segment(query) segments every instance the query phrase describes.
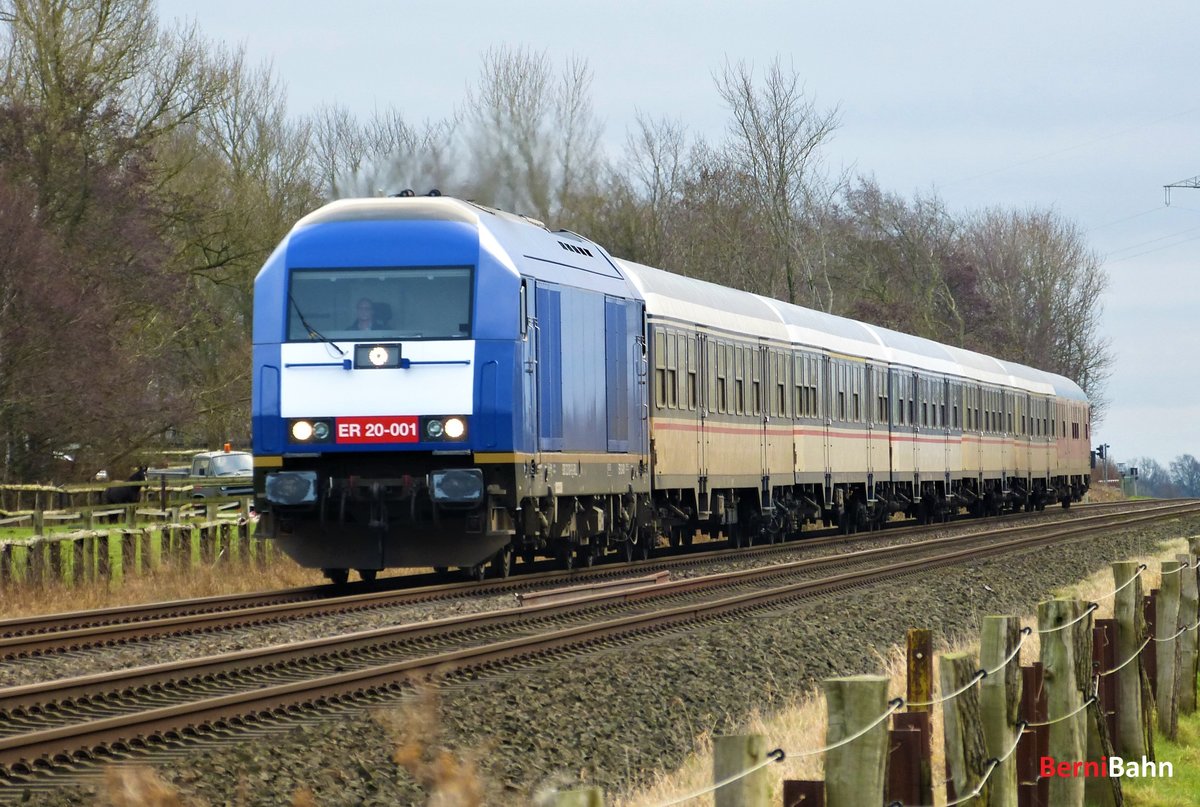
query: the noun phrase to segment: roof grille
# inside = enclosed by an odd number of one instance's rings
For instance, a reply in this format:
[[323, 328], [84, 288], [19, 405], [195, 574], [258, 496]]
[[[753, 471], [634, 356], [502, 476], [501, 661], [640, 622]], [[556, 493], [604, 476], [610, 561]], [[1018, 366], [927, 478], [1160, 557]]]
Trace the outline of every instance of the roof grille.
[[567, 250], [590, 257], [594, 257], [592, 253], [586, 248], [578, 247], [562, 241], [558, 241], [561, 247]]

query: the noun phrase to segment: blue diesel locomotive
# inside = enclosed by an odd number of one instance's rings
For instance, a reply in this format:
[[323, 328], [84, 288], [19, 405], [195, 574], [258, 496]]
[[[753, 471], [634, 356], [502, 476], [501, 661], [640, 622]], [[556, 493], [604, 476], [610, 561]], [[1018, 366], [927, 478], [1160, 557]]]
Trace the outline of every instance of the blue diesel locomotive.
[[1064, 377], [613, 258], [602, 247], [569, 231], [551, 232], [540, 222], [456, 199], [432, 196], [342, 200], [302, 218], [269, 258], [255, 281], [253, 415], [256, 502], [266, 533], [292, 558], [340, 583], [353, 568], [367, 580], [386, 567], [456, 567], [508, 575], [515, 556], [554, 555], [565, 565], [591, 562], [610, 549], [645, 556], [659, 535], [686, 544], [698, 530], [726, 534], [735, 543], [794, 535], [804, 522], [823, 521], [848, 531], [876, 527], [897, 511], [929, 520], [965, 507], [979, 514], [1079, 500], [1089, 485], [1090, 414], [1083, 390]]
[[[580, 537], [605, 535], [605, 543], [648, 541], [648, 515], [637, 513], [650, 489], [646, 423], [646, 366], [642, 301], [603, 251], [571, 232], [552, 233], [530, 220], [444, 197], [339, 200], [303, 218], [269, 258], [255, 281], [253, 413], [256, 495], [269, 533], [292, 558], [339, 581], [353, 568], [366, 578], [388, 567], [465, 567], [481, 574], [489, 561], [507, 574], [515, 551], [591, 559], [601, 543]], [[371, 316], [359, 319], [360, 304]]]

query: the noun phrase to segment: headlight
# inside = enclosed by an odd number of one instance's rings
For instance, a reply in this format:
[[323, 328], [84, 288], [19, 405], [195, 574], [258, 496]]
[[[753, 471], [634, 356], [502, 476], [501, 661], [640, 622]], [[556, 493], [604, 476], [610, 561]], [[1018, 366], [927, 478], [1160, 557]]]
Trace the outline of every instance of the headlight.
[[459, 439], [465, 434], [465, 424], [462, 419], [455, 417], [451, 417], [444, 423], [444, 428], [446, 436], [451, 439]]
[[483, 500], [484, 488], [482, 471], [478, 469], [454, 469], [432, 472], [429, 476], [429, 484], [431, 495], [434, 501], [441, 504], [475, 504]]
[[317, 472], [313, 471], [274, 472], [266, 476], [266, 498], [273, 503], [283, 505], [297, 505], [316, 501], [317, 477]]
[[444, 431], [442, 421], [435, 419], [427, 420], [425, 430], [428, 437], [436, 439], [441, 437]]
[[319, 419], [297, 419], [287, 421], [291, 442], [299, 443], [328, 442], [332, 435], [332, 426], [330, 421]]

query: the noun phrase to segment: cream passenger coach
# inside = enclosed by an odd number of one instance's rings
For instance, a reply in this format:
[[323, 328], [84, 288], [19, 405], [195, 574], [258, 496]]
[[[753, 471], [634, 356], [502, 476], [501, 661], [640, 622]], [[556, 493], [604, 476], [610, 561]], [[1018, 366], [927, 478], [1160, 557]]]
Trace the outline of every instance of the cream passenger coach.
[[[1090, 425], [1087, 395], [1067, 378], [920, 338], [617, 259], [645, 301], [653, 365], [651, 428], [655, 495], [730, 521], [729, 508], [737, 509], [737, 523], [755, 525], [750, 533], [790, 531], [798, 519], [820, 519], [849, 531], [875, 526], [897, 511], [928, 521], [964, 507], [982, 516], [1006, 508], [1042, 509], [1050, 501], [1067, 506], [1081, 497], [1089, 485]], [[686, 540], [687, 524], [678, 533]]]

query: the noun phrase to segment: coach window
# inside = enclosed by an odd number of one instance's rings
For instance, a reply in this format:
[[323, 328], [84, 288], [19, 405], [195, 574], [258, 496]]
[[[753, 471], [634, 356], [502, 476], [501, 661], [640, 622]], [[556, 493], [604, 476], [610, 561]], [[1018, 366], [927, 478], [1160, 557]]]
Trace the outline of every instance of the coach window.
[[796, 355], [792, 356], [793, 374], [793, 396], [794, 416], [799, 417], [804, 416], [803, 398], [804, 366], [804, 360], [802, 356]]
[[754, 349], [747, 349], [750, 367], [751, 389], [751, 399], [752, 413], [756, 415], [762, 415], [762, 354], [760, 350]]
[[777, 414], [782, 417], [791, 417], [788, 405], [787, 394], [789, 387], [787, 375], [789, 366], [788, 357], [784, 354], [775, 354], [776, 380]]
[[726, 413], [728, 406], [727, 383], [729, 362], [726, 345], [719, 343], [715, 346], [716, 363], [715, 396], [716, 409], [720, 413]]
[[688, 340], [688, 354], [687, 375], [688, 405], [689, 409], [694, 411], [699, 408], [699, 399], [701, 392], [699, 385], [699, 366], [700, 362], [699, 349], [699, 341], [697, 335], [689, 335]]
[[661, 409], [666, 405], [666, 334], [660, 330], [656, 330], [654, 335], [655, 357], [655, 392], [656, 406]]
[[706, 387], [705, 406], [706, 411], [710, 412], [717, 411], [717, 381], [718, 375], [717, 370], [719, 351], [719, 344], [706, 339], [704, 345], [703, 355], [705, 364]]
[[853, 398], [853, 408], [855, 421], [862, 422], [864, 418], [861, 409], [861, 399], [866, 378], [866, 367], [863, 365], [858, 365], [855, 370], [855, 382]]
[[825, 376], [825, 365], [821, 357], [813, 356], [810, 359], [811, 368], [809, 388], [810, 407], [812, 412], [812, 417], [817, 418], [823, 417], [827, 414], [819, 391], [827, 389], [827, 380]]
[[734, 407], [736, 414], [744, 414], [745, 410], [745, 348], [735, 347], [734, 364]]

